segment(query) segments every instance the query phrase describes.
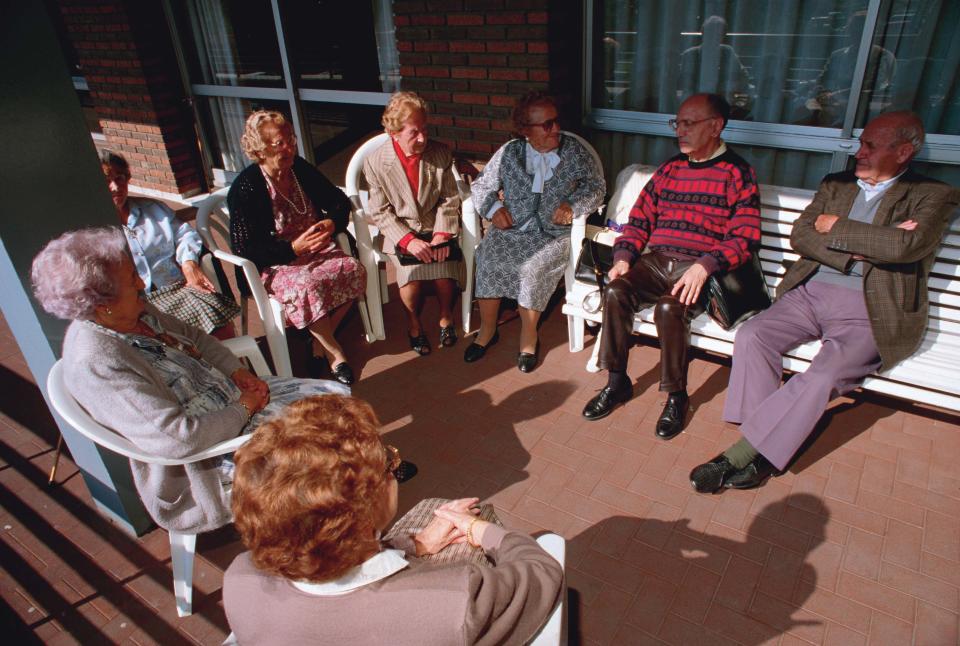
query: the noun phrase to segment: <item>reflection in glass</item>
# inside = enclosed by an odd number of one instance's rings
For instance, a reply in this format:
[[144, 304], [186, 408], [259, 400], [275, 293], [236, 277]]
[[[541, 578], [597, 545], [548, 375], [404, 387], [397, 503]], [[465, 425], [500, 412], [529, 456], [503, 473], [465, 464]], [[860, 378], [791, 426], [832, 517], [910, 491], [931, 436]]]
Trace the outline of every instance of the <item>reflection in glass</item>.
[[908, 0], [895, 0], [889, 4], [889, 13], [881, 18], [882, 29], [875, 37], [873, 47], [891, 53], [896, 59], [895, 73], [886, 88], [882, 84], [883, 69], [874, 71], [875, 85], [882, 89], [860, 107], [856, 126], [861, 128], [867, 121], [883, 111], [894, 110], [913, 110], [921, 117], [928, 133], [960, 135], [960, 31], [956, 28], [960, 21], [960, 2], [919, 2]]
[[340, 0], [314, 0], [310, 2], [292, 0], [281, 3], [284, 27], [294, 69], [301, 87], [358, 91], [391, 92], [399, 88], [399, 59], [396, 48], [391, 0], [367, 0], [356, 2], [344, 2]]
[[[732, 148], [754, 167], [759, 183], [811, 189], [816, 189], [822, 179], [830, 170], [831, 154], [732, 144]], [[591, 139], [600, 155], [607, 175], [606, 179], [609, 187], [615, 186], [616, 174], [628, 165], [639, 162], [656, 166], [662, 163], [679, 152], [674, 138], [645, 135], [596, 131], [591, 134]]]
[[313, 147], [314, 158], [321, 172], [337, 185], [343, 185], [344, 179], [343, 175], [350, 157], [359, 144], [371, 137], [383, 131], [380, 121], [383, 111], [383, 106], [352, 105], [308, 102], [303, 104], [304, 114]]
[[238, 86], [284, 87], [281, 61], [272, 10], [268, 0], [245, 1], [233, 0], [187, 0], [183, 3], [172, 3], [183, 45], [192, 83], [199, 84]]
[[252, 111], [262, 109], [275, 110], [284, 114], [289, 118], [289, 106], [288, 102], [251, 99], [245, 99], [226, 97], [197, 97], [197, 108], [205, 132], [213, 167], [237, 173], [251, 163], [243, 151], [240, 142], [246, 120]]
[[[866, 9], [867, 0], [781, 0], [773, 4], [765, 0], [742, 0], [732, 3], [685, 0], [597, 0], [593, 92], [594, 107], [674, 114], [683, 98], [698, 91], [723, 93], [734, 108], [734, 118], [766, 122], [837, 126], [846, 110], [854, 66], [841, 64], [849, 43], [859, 43], [864, 21], [855, 17]], [[893, 77], [890, 68], [877, 62], [875, 76], [880, 79]], [[878, 54], [877, 60], [889, 63], [889, 58]]]

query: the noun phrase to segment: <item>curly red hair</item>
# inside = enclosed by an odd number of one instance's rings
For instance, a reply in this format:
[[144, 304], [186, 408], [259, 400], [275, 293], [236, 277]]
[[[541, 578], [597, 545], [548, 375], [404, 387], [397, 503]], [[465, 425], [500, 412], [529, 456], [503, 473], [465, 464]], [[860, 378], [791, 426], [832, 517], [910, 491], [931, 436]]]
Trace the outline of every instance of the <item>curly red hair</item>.
[[252, 556], [253, 563], [262, 570], [292, 579], [319, 582], [335, 579], [379, 550], [376, 528], [377, 516], [382, 507], [387, 483], [385, 450], [378, 433], [378, 420], [369, 404], [353, 397], [327, 395], [307, 398], [288, 406], [280, 416], [260, 426], [251, 439], [236, 452], [232, 500], [234, 522]]

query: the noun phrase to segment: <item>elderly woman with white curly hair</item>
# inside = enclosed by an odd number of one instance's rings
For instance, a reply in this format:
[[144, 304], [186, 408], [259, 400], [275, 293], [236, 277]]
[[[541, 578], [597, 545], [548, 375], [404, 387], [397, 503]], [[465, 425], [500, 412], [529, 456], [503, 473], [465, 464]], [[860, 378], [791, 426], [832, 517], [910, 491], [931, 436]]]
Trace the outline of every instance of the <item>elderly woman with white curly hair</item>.
[[[310, 395], [331, 393], [348, 394], [350, 390], [337, 382], [270, 377], [263, 381], [248, 370], [218, 340], [148, 305], [143, 294], [144, 285], [133, 263], [125, 237], [118, 228], [93, 228], [66, 233], [46, 245], [32, 262], [32, 280], [36, 298], [49, 314], [72, 321], [65, 335], [62, 357], [68, 391], [95, 420], [127, 438], [143, 451], [162, 457], [180, 458], [251, 430], [289, 404]], [[229, 499], [223, 485], [231, 480], [230, 461], [213, 459], [181, 466], [162, 466], [130, 461], [135, 485], [150, 515], [161, 528], [195, 534], [230, 523]]]
[[[252, 261], [260, 272], [267, 292], [281, 304], [287, 325], [309, 330], [322, 357], [328, 361], [333, 377], [344, 384], [353, 384], [354, 374], [333, 334], [351, 304], [365, 292], [366, 273], [359, 261], [341, 251], [334, 242], [335, 235], [346, 230], [351, 207], [347, 196], [297, 153], [297, 141], [290, 123], [280, 112], [261, 110], [253, 113], [247, 120], [241, 143], [246, 154], [254, 163], [239, 174], [231, 186], [227, 199], [230, 216], [231, 245], [235, 253]], [[244, 289], [245, 283], [238, 269], [238, 284]]]

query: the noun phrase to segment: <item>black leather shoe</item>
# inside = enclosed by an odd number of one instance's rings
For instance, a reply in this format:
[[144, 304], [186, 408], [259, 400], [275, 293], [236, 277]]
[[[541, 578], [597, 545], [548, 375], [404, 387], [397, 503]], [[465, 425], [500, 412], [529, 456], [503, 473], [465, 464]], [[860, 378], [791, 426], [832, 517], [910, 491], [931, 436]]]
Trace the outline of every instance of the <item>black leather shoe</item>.
[[689, 408], [689, 397], [684, 391], [679, 394], [670, 394], [656, 425], [656, 433], [657, 437], [667, 440], [672, 438], [682, 431], [686, 415]]
[[584, 408], [582, 414], [584, 418], [592, 421], [601, 419], [609, 415], [616, 406], [629, 400], [632, 396], [632, 387], [616, 390], [610, 387], [604, 387], [599, 394], [590, 400]]
[[779, 471], [762, 455], [758, 454], [756, 458], [745, 467], [730, 475], [725, 481], [724, 486], [728, 488], [741, 489], [748, 489], [760, 486], [771, 476], [779, 474]]
[[422, 333], [416, 337], [408, 333], [408, 337], [410, 346], [418, 355], [423, 356], [431, 354], [431, 349], [429, 341], [426, 335]]
[[411, 479], [418, 473], [418, 468], [414, 463], [406, 461], [401, 461], [400, 466], [392, 472], [397, 482], [402, 483]]
[[439, 338], [441, 347], [450, 347], [456, 344], [458, 339], [455, 326], [453, 324], [446, 326], [441, 326]]
[[333, 377], [342, 384], [347, 385], [353, 384], [355, 380], [354, 374], [351, 368], [347, 362], [341, 362], [335, 367], [331, 371]]
[[519, 352], [517, 356], [517, 364], [518, 368], [521, 372], [528, 373], [532, 372], [536, 367], [538, 363], [538, 357], [537, 353]]
[[722, 454], [709, 461], [694, 468], [690, 473], [689, 478], [694, 489], [700, 493], [715, 493], [723, 487], [727, 478], [737, 471], [736, 467]]
[[488, 349], [496, 343], [499, 339], [499, 333], [497, 330], [486, 345], [480, 345], [475, 342], [471, 343], [466, 349], [464, 355], [464, 361], [469, 363], [477, 361], [483, 357]]

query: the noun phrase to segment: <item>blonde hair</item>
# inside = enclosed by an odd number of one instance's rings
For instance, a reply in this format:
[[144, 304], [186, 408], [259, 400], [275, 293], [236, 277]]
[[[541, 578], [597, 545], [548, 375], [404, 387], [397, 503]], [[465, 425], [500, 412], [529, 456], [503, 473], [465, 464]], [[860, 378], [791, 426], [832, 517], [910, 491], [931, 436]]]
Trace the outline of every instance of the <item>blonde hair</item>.
[[387, 134], [392, 134], [401, 131], [405, 122], [410, 118], [412, 114], [418, 111], [422, 112], [425, 118], [429, 111], [427, 104], [420, 96], [413, 92], [404, 91], [393, 94], [385, 109], [381, 121]]
[[251, 160], [259, 163], [263, 157], [262, 152], [267, 148], [259, 129], [268, 122], [273, 123], [280, 129], [289, 123], [285, 116], [280, 112], [267, 110], [259, 110], [252, 113], [246, 121], [244, 132], [241, 137], [241, 145], [246, 156]]

